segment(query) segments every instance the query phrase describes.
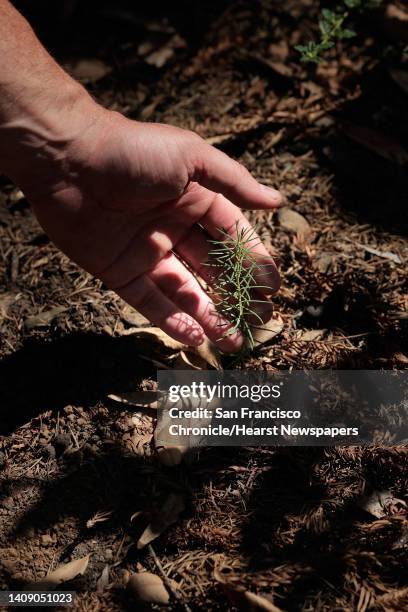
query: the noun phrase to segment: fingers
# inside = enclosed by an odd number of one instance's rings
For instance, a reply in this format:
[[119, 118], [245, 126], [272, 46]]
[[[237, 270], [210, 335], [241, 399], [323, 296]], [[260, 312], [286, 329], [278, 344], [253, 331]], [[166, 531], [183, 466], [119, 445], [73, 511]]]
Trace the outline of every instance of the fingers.
[[276, 266], [272, 258], [268, 253], [265, 247], [254, 230], [251, 224], [237, 207], [220, 194], [217, 194], [212, 205], [201, 219], [200, 223], [212, 238], [219, 240], [224, 238], [223, 234], [220, 232], [220, 228], [224, 228], [233, 239], [237, 238], [237, 233], [244, 231], [244, 239], [248, 240], [247, 247], [251, 250], [251, 255], [255, 256], [259, 267], [257, 269], [255, 273], [256, 282], [260, 285], [259, 291], [266, 295], [271, 295], [278, 291], [280, 284], [280, 276]]
[[[252, 226], [237, 207], [220, 194], [214, 194], [205, 189], [198, 187], [195, 194], [193, 187], [189, 196], [204, 197], [211, 198], [211, 204], [205, 207], [206, 211], [199, 221], [211, 238], [219, 239], [223, 237], [219, 228], [226, 228], [232, 237], [236, 236], [237, 226], [238, 221], [238, 232], [242, 229], [248, 230], [248, 234], [253, 231]], [[209, 252], [213, 247], [206, 234], [198, 226], [194, 226], [177, 244], [175, 249], [188, 264], [209, 284], [214, 284], [217, 270], [207, 265]], [[271, 295], [278, 290], [280, 282], [279, 273], [272, 259], [255, 233], [254, 232], [250, 243], [252, 253], [256, 255], [259, 264], [259, 268], [255, 276], [258, 284], [264, 288], [258, 290], [265, 295]]]
[[199, 346], [204, 340], [204, 332], [202, 327], [190, 316], [180, 308], [159, 289], [152, 279], [144, 275], [132, 281], [127, 285], [117, 290], [118, 295], [140, 312], [153, 323], [158, 326], [171, 337], [185, 344], [192, 346]]
[[228, 336], [228, 331], [232, 326], [217, 313], [215, 305], [196, 280], [183, 264], [173, 253], [169, 253], [149, 274], [152, 280], [164, 294], [182, 310], [192, 316], [202, 327], [205, 333], [212, 341], [216, 342], [218, 347], [225, 352], [235, 352], [241, 347], [243, 340], [242, 335], [235, 333]]
[[193, 166], [190, 178], [211, 191], [219, 192], [238, 206], [245, 209], [270, 209], [278, 207], [282, 201], [282, 197], [278, 190], [258, 183], [255, 179], [243, 166], [212, 146], [204, 142], [197, 149], [198, 153], [196, 158], [193, 162]]

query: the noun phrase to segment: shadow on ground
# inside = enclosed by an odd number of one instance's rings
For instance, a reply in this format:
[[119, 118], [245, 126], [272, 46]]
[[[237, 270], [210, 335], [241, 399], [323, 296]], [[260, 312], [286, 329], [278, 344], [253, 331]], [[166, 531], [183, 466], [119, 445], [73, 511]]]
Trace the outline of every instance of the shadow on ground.
[[74, 404], [86, 407], [104, 399], [107, 394], [128, 390], [148, 376], [154, 376], [156, 371], [147, 361], [140, 358], [141, 345], [131, 337], [114, 338], [107, 335], [92, 333], [75, 333], [56, 340], [48, 340], [31, 338], [26, 341], [22, 348], [0, 361], [0, 435], [8, 435], [18, 427], [40, 413], [49, 410], [58, 410], [69, 404]]

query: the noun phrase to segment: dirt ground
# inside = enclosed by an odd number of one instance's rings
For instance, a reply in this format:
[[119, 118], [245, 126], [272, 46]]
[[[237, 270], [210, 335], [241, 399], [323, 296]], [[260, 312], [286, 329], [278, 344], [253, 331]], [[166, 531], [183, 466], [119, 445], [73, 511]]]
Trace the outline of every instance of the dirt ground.
[[[171, 610], [202, 610], [396, 610], [408, 609], [408, 457], [406, 447], [205, 449], [196, 460], [166, 467], [153, 449], [154, 406], [138, 407], [137, 392], [154, 390], [157, 368], [179, 365], [180, 351], [136, 330], [147, 322], [64, 256], [47, 240], [22, 193], [4, 177], [0, 185], [0, 468], [0, 587], [17, 589], [41, 578], [61, 564], [90, 555], [86, 573], [65, 586], [78, 590], [76, 611], [140, 610], [131, 589], [125, 587], [130, 574], [144, 569], [167, 579]], [[277, 333], [238, 366], [260, 369], [315, 368], [408, 368], [407, 196], [408, 126], [407, 82], [408, 60], [402, 57], [399, 31], [392, 19], [377, 11], [359, 20], [358, 36], [330, 51], [317, 69], [301, 64], [294, 46], [316, 35], [318, 4], [312, 0], [175, 2], [122, 3], [21, 3], [54, 55], [105, 105], [138, 120], [166, 122], [193, 130], [245, 164], [261, 182], [281, 188], [290, 209], [300, 213], [298, 232], [272, 213], [252, 213], [267, 247], [279, 257], [283, 282], [274, 304]], [[389, 491], [391, 502], [376, 516], [361, 507], [361, 497], [375, 491]], [[139, 550], [140, 536], [149, 524], [159, 525], [160, 536]], [[402, 11], [403, 1], [392, 5]]]

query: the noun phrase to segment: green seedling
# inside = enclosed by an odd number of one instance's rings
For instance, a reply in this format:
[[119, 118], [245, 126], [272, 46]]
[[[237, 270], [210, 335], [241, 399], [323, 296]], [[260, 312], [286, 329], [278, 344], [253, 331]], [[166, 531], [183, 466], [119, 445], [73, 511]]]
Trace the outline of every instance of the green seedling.
[[300, 61], [318, 64], [321, 62], [324, 52], [333, 47], [336, 41], [353, 37], [357, 34], [345, 25], [352, 12], [362, 12], [378, 8], [384, 0], [343, 0], [342, 5], [338, 6], [334, 11], [327, 8], [322, 9], [319, 21], [320, 37], [319, 42], [311, 41], [304, 45], [298, 45], [294, 48], [301, 54]]
[[214, 268], [215, 276], [213, 286], [216, 297], [215, 302], [218, 313], [230, 322], [231, 327], [225, 332], [225, 336], [231, 335], [238, 331], [242, 333], [245, 339], [244, 351], [253, 350], [255, 342], [251, 328], [257, 327], [252, 323], [257, 320], [262, 326], [263, 322], [259, 315], [254, 309], [255, 303], [268, 303], [268, 300], [254, 299], [254, 294], [258, 290], [271, 288], [258, 284], [256, 279], [257, 273], [265, 273], [265, 264], [259, 264], [253, 250], [260, 242], [256, 232], [251, 228], [240, 228], [236, 221], [234, 237], [224, 229], [219, 229], [222, 237], [218, 240], [209, 240], [213, 247], [209, 254], [209, 262], [205, 264]]

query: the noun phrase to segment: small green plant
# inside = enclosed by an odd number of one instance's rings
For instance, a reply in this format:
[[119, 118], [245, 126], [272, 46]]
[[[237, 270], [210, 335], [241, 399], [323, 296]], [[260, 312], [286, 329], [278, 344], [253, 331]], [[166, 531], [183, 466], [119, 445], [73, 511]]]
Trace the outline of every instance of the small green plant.
[[265, 271], [265, 264], [260, 264], [257, 260], [253, 250], [259, 242], [259, 238], [254, 230], [250, 228], [239, 228], [238, 221], [235, 227], [236, 231], [234, 237], [224, 229], [219, 229], [222, 236], [219, 240], [210, 240], [209, 242], [214, 245], [209, 254], [209, 261], [206, 265], [216, 268], [215, 279], [213, 286], [216, 296], [217, 312], [230, 322], [231, 326], [226, 332], [225, 336], [231, 335], [238, 331], [242, 333], [246, 341], [245, 350], [252, 350], [254, 346], [254, 337], [251, 329], [254, 325], [250, 320], [258, 320], [262, 326], [263, 321], [254, 309], [254, 303], [267, 303], [267, 300], [254, 299], [254, 291], [264, 288], [270, 288], [258, 284], [256, 280], [257, 272]]
[[352, 38], [356, 35], [355, 31], [345, 26], [346, 23], [352, 11], [363, 11], [378, 8], [383, 0], [343, 0], [343, 4], [334, 10], [323, 8], [321, 12], [321, 17], [319, 21], [320, 37], [319, 42], [311, 41], [304, 45], [298, 45], [294, 48], [301, 54], [301, 61], [313, 63], [317, 64], [321, 62], [323, 53], [334, 46], [337, 40]]

